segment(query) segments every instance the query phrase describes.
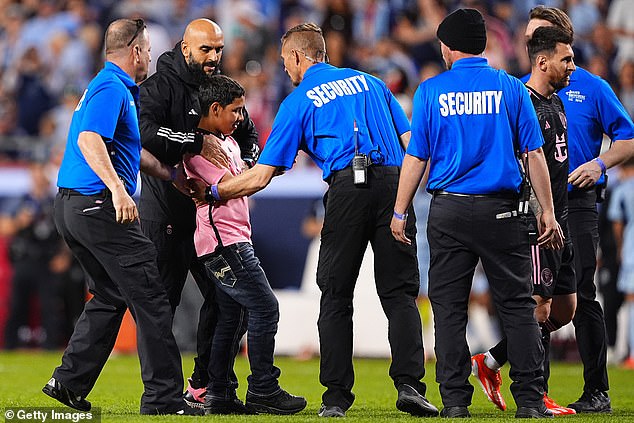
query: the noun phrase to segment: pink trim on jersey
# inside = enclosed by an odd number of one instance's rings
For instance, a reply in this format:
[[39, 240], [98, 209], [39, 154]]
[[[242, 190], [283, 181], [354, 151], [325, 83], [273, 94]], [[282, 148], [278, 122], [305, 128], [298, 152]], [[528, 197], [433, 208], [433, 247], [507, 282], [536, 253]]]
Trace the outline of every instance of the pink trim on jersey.
[[[251, 229], [247, 196], [215, 203], [212, 213], [212, 216], [221, 238], [223, 247], [241, 242], [251, 242]], [[230, 169], [218, 168], [199, 155], [187, 157], [184, 161], [186, 173], [189, 177], [202, 180], [209, 185], [216, 184], [229, 172], [234, 176], [242, 173], [243, 163], [241, 159], [239, 145], [230, 137], [226, 137], [221, 144], [223, 149], [228, 153], [230, 161]], [[218, 244], [215, 233], [209, 219], [209, 206], [206, 204], [197, 208], [196, 215], [197, 226], [194, 235], [194, 239], [197, 256], [200, 257], [214, 252]]]
[[533, 285], [537, 285], [541, 284], [541, 267], [539, 247], [538, 245], [532, 245], [531, 248], [532, 263], [533, 271]]

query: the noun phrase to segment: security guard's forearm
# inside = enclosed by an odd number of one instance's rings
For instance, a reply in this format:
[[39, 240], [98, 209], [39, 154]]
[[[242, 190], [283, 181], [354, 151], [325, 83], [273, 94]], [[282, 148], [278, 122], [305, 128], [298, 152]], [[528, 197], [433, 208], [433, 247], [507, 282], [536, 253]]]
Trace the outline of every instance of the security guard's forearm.
[[223, 180], [218, 186], [218, 192], [220, 199], [225, 200], [249, 196], [261, 190], [267, 186], [275, 174], [276, 168], [277, 167], [259, 164], [256, 164], [254, 167], [235, 177], [228, 180]]
[[84, 131], [79, 134], [78, 141], [78, 145], [87, 162], [90, 167], [104, 183], [111, 192], [114, 192], [121, 189], [125, 190], [125, 185], [118, 176], [113, 166], [104, 141], [101, 136], [97, 133], [89, 131]]
[[426, 167], [427, 161], [411, 155], [406, 154], [403, 161], [400, 175], [397, 195], [394, 210], [397, 214], [405, 214], [411, 203], [417, 190]]
[[542, 148], [539, 148], [528, 153], [528, 165], [530, 181], [538, 201], [543, 211], [553, 213], [554, 209], [550, 179], [548, 168]]
[[410, 141], [411, 135], [411, 131], [408, 131], [399, 136], [399, 138], [400, 142], [404, 149], [405, 150], [407, 150], [408, 145]]
[[598, 157], [603, 161], [605, 165], [608, 169], [621, 163], [630, 158], [634, 156], [634, 139], [629, 139], [627, 140], [618, 140], [613, 143], [610, 149], [609, 149], [604, 153]]

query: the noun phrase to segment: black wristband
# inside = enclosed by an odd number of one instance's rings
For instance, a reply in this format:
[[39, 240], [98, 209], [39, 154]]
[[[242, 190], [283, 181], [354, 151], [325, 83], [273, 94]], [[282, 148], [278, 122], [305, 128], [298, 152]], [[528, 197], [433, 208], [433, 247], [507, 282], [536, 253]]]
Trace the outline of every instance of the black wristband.
[[210, 205], [208, 206], [213, 206], [216, 200], [215, 199], [212, 192], [212, 188], [211, 186], [207, 186], [205, 190], [205, 201]]

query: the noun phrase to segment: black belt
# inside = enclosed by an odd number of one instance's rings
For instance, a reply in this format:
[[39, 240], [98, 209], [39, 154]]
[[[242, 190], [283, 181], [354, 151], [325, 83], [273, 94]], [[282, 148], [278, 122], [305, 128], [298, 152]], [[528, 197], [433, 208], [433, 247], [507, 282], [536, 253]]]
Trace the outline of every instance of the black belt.
[[[400, 171], [400, 166], [390, 166], [372, 165], [367, 168], [369, 175], [399, 175]], [[329, 185], [336, 177], [344, 176], [348, 177], [352, 177], [352, 166], [345, 167], [346, 168], [332, 172], [326, 181]]]
[[514, 193], [510, 192], [502, 192], [482, 194], [469, 194], [449, 192], [444, 190], [436, 190], [432, 192], [434, 196], [441, 195], [448, 195], [469, 198], [484, 198], [505, 199], [514, 200], [519, 198], [519, 194]]
[[107, 188], [93, 194], [83, 194], [73, 189], [65, 188], [59, 188], [58, 192], [63, 195], [70, 196], [90, 196], [94, 195], [99, 196], [104, 196], [108, 194], [109, 194], [109, 190]]

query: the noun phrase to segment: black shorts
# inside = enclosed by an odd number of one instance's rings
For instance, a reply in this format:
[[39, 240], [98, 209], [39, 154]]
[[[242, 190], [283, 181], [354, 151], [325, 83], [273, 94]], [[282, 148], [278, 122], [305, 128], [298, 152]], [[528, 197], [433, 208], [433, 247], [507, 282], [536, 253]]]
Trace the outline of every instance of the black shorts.
[[531, 245], [532, 269], [533, 294], [546, 298], [551, 298], [556, 295], [564, 295], [576, 293], [576, 283], [573, 257], [573, 248], [571, 240], [567, 237], [563, 248], [559, 250], [545, 249], [535, 245]]

